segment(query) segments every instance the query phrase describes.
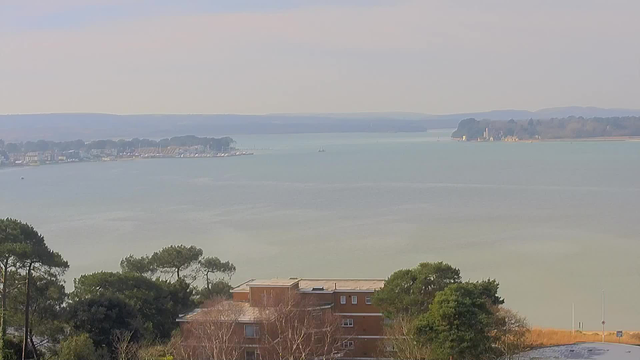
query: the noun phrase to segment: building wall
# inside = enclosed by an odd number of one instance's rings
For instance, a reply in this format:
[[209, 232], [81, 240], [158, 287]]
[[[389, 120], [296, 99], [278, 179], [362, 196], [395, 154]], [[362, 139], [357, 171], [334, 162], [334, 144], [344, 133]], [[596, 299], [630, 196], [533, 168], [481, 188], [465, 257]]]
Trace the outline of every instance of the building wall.
[[247, 291], [248, 292], [232, 292], [233, 300], [234, 301], [242, 302], [247, 301], [248, 303], [249, 299], [249, 294], [251, 294]]
[[292, 292], [295, 292], [295, 289], [286, 287], [251, 287], [250, 289], [249, 302], [252, 307], [262, 307], [280, 303], [287, 301], [287, 300]]
[[377, 358], [383, 356], [380, 356], [383, 343], [383, 339], [352, 338], [347, 340], [354, 341], [354, 348], [346, 352], [344, 356], [346, 358]]
[[[373, 297], [373, 292], [335, 292], [334, 295], [334, 311], [338, 313], [380, 313], [381, 311], [379, 308], [372, 304], [370, 305], [366, 304], [365, 297]], [[341, 304], [340, 301], [341, 296], [346, 296], [346, 304]], [[357, 297], [357, 304], [352, 304], [352, 297]]]
[[[338, 289], [335, 293], [320, 291], [316, 293], [312, 292], [299, 293], [304, 301], [309, 304], [326, 305], [331, 304], [330, 311], [341, 319], [353, 319], [353, 327], [344, 328], [344, 341], [353, 341], [355, 347], [346, 351], [345, 358], [378, 358], [384, 342], [384, 319], [379, 308], [372, 304], [366, 304], [366, 297], [373, 297], [373, 291], [369, 292], [342, 292]], [[291, 295], [298, 294], [297, 284], [291, 287], [259, 286], [251, 286], [248, 292], [233, 292], [233, 301], [248, 302], [253, 307], [261, 307], [273, 305], [288, 300]], [[238, 324], [234, 335], [242, 339], [242, 345], [250, 345], [247, 349], [251, 349], [260, 344], [260, 339], [244, 338], [244, 324]], [[346, 304], [340, 304], [340, 296], [346, 296]], [[262, 323], [260, 336], [264, 336], [265, 324]], [[352, 303], [352, 297], [357, 297], [357, 304]], [[244, 351], [243, 354], [239, 360], [244, 360]], [[269, 351], [263, 348], [263, 352]]]
[[353, 319], [353, 327], [348, 327], [344, 328], [345, 332], [348, 336], [382, 336], [384, 332], [383, 325], [384, 327], [384, 317], [380, 316], [347, 315], [341, 315], [340, 318], [343, 319]]

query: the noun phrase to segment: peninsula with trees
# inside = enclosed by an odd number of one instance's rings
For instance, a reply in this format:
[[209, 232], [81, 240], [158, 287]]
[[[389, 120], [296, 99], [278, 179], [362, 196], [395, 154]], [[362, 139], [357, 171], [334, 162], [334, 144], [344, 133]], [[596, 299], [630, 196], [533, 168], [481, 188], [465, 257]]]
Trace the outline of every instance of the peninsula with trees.
[[537, 140], [582, 139], [620, 139], [636, 137], [640, 137], [640, 116], [628, 116], [626, 117], [611, 117], [603, 118], [597, 117], [591, 118], [577, 117], [555, 118], [544, 120], [539, 119], [498, 121], [494, 120], [478, 120], [471, 118], [460, 121], [457, 128], [452, 134], [452, 138], [467, 141], [504, 141]]
[[154, 158], [198, 158], [252, 155], [252, 153], [237, 150], [233, 139], [229, 137], [215, 138], [189, 135], [155, 140], [134, 138], [130, 140], [98, 140], [87, 142], [80, 140], [56, 142], [43, 140], [14, 143], [6, 143], [0, 139], [0, 166], [20, 166], [50, 164], [90, 161], [111, 161], [121, 159]]

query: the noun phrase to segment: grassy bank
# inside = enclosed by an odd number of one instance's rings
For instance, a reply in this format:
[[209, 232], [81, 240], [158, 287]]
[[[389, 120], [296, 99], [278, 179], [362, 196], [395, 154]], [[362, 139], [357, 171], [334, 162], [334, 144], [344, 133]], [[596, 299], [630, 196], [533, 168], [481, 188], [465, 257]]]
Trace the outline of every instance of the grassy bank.
[[[570, 330], [543, 329], [535, 328], [531, 330], [529, 342], [533, 347], [563, 345], [579, 342], [598, 342], [602, 341], [602, 336], [601, 332], [589, 332], [591, 331], [582, 332], [576, 331], [573, 335]], [[619, 339], [616, 336], [616, 332], [605, 332], [605, 342], [620, 343], [636, 345], [640, 345], [640, 332], [624, 332], [623, 337]]]

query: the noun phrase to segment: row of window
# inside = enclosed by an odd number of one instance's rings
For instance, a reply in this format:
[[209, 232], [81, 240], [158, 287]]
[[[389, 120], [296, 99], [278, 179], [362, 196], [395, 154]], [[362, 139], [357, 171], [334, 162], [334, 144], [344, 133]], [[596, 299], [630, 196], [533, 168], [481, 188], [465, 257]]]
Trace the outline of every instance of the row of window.
[[[358, 298], [356, 295], [352, 295], [351, 298], [351, 302], [354, 306], [355, 305], [358, 303]], [[344, 296], [340, 296], [340, 304], [344, 304], [343, 305], [347, 303], [347, 296], [343, 295]], [[365, 299], [365, 304], [370, 305], [372, 304], [372, 300], [371, 296], [366, 296]]]

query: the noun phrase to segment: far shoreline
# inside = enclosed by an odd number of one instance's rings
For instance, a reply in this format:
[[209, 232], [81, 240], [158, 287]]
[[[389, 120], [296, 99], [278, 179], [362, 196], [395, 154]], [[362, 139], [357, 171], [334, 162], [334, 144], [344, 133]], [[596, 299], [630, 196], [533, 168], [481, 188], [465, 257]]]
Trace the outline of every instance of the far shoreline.
[[473, 140], [469, 141], [465, 141], [459, 138], [452, 138], [452, 140], [462, 142], [476, 142], [480, 143], [491, 142], [518, 143], [542, 143], [565, 142], [640, 142], [640, 136], [626, 136], [622, 137], [602, 137], [580, 138], [574, 138], [576, 139], [569, 138], [547, 139], [524, 139], [516, 141], [506, 141], [502, 140], [494, 141], [489, 141], [485, 140], [483, 141]]

